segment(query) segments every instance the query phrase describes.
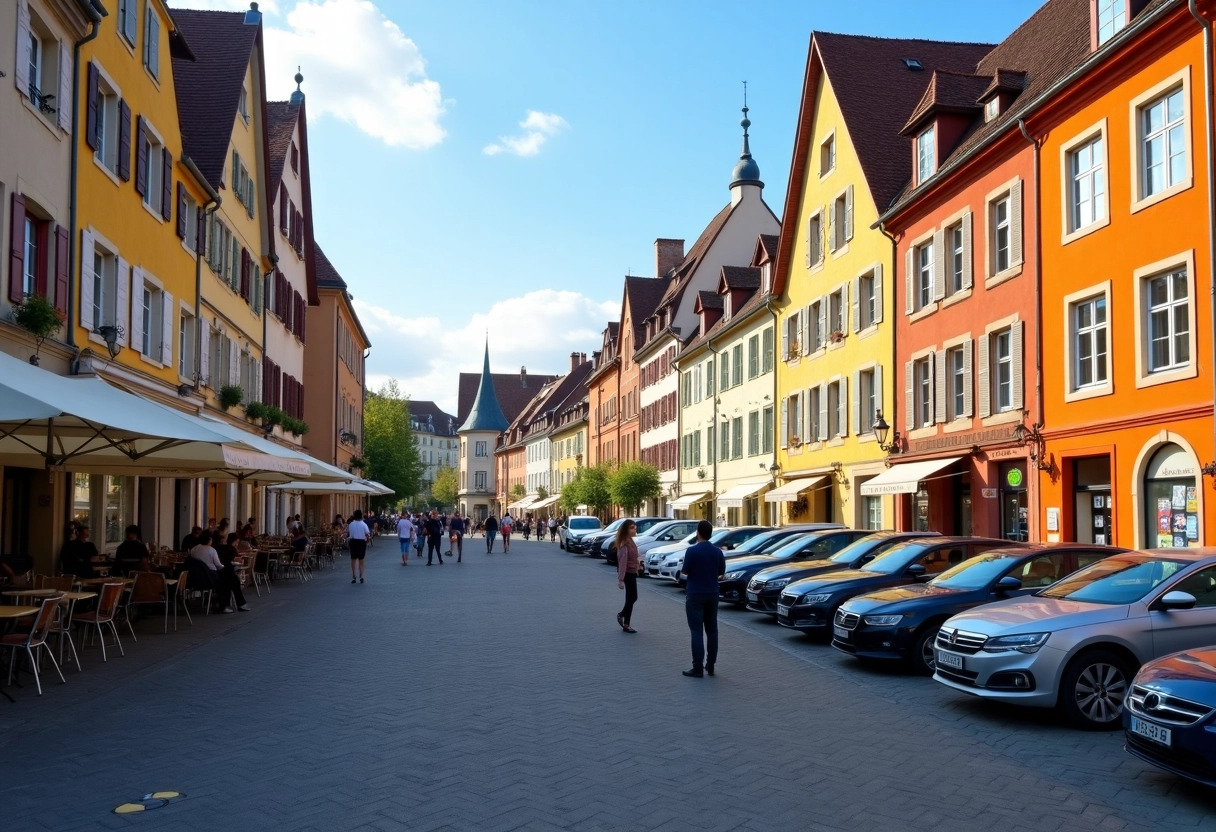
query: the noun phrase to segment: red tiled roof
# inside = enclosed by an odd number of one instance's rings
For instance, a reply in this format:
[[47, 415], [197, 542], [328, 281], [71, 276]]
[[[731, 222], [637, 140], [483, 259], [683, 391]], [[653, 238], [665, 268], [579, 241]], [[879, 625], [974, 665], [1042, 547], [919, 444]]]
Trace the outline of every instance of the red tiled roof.
[[678, 305], [688, 284], [700, 263], [727, 222], [735, 206], [729, 203], [716, 214], [702, 232], [689, 250], [681, 264], [673, 271], [672, 278], [664, 295], [655, 308], [671, 305]]
[[990, 83], [979, 96], [978, 101], [982, 102], [995, 92], [1004, 92], [1019, 93], [1023, 91], [1027, 80], [1026, 72], [1001, 68], [996, 70]]
[[288, 102], [267, 102], [266, 107], [267, 118], [268, 156], [271, 183], [278, 183], [282, 178], [300, 109], [299, 105]]
[[317, 282], [319, 287], [347, 290], [347, 284], [329, 260], [319, 245], [313, 244], [316, 257]]
[[931, 79], [922, 97], [900, 132], [905, 136], [912, 135], [923, 121], [933, 113], [953, 113], [967, 115], [980, 111], [982, 106], [978, 103], [983, 92], [989, 85], [991, 78], [968, 73], [960, 73], [937, 69], [933, 71]]
[[724, 304], [723, 297], [715, 291], [705, 290], [698, 291], [695, 307], [698, 309], [724, 309]]
[[722, 266], [721, 271], [721, 282], [731, 289], [759, 289], [761, 281], [761, 273], [760, 268], [735, 266]]
[[[677, 359], [690, 350], [698, 348], [707, 341], [712, 339], [731, 327], [737, 325], [739, 321], [765, 305], [766, 296], [755, 290], [750, 296], [745, 303], [728, 318], [723, 316], [705, 333], [698, 332], [683, 345]], [[718, 300], [721, 308], [722, 295], [714, 295]], [[709, 294], [701, 291], [700, 296]]]
[[776, 257], [780, 239], [779, 235], [760, 234], [758, 240], [759, 247], [764, 253], [770, 261]]
[[628, 276], [625, 280], [625, 296], [628, 301], [633, 329], [633, 342], [635, 349], [642, 346], [645, 338], [645, 321], [655, 312], [671, 281], [667, 277], [652, 278]]

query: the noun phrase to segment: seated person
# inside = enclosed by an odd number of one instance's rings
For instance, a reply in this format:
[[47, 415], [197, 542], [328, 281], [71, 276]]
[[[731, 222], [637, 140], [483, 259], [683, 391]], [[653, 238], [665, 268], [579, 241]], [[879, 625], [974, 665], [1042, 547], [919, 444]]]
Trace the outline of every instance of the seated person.
[[66, 542], [61, 549], [60, 556], [60, 573], [74, 575], [79, 578], [91, 578], [96, 576], [93, 565], [93, 559], [99, 555], [97, 548], [90, 540], [90, 528], [85, 525], [78, 525], [74, 538]]
[[199, 537], [203, 529], [196, 525], [192, 527], [191, 532], [184, 537], [181, 543], [180, 552], [189, 553], [199, 542]]
[[229, 613], [236, 612], [228, 604], [235, 581], [235, 575], [230, 562], [226, 567], [218, 552], [212, 545], [212, 532], [204, 530], [199, 538], [199, 543], [190, 550], [186, 565], [190, 575], [190, 584], [192, 588], [202, 590], [209, 589], [213, 591], [213, 605], [223, 604], [222, 612]]
[[293, 533], [291, 544], [294, 551], [299, 552], [305, 551], [309, 543], [309, 539], [302, 528]]
[[132, 571], [147, 571], [151, 570], [151, 564], [148, 549], [142, 541], [139, 525], [130, 525], [125, 529], [126, 539], [117, 547], [112, 573], [121, 576], [129, 576]]
[[223, 567], [220, 573], [220, 603], [226, 608], [225, 612], [232, 612], [229, 604], [230, 596], [235, 597], [237, 610], [246, 611], [250, 610], [240, 586], [240, 581], [234, 567], [234, 561], [238, 554], [236, 546], [239, 537], [238, 533], [230, 533], [225, 542], [218, 544], [216, 549]]
[[236, 549], [238, 554], [250, 554], [255, 550], [253, 530], [251, 526], [246, 526], [237, 534], [236, 541]]

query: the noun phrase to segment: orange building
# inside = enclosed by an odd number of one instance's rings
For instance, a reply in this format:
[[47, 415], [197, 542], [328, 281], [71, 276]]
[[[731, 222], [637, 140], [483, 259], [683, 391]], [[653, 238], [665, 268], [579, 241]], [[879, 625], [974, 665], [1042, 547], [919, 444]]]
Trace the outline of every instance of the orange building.
[[1205, 500], [1201, 469], [1214, 456], [1211, 265], [1206, 228], [1212, 222], [1206, 198], [1210, 163], [1205, 154], [1204, 59], [1201, 28], [1182, 1], [1128, 3], [1130, 15], [1093, 26], [1090, 45], [1096, 58], [1075, 74], [1064, 90], [1027, 120], [1027, 130], [1041, 142], [1042, 305], [1045, 349], [1043, 367], [1042, 521], [1045, 539], [1103, 542], [1131, 547], [1205, 546], [1216, 501]]
[[620, 441], [619, 399], [620, 393], [620, 363], [617, 353], [620, 326], [618, 322], [610, 322], [604, 330], [601, 350], [594, 355], [595, 368], [587, 381], [589, 409], [588, 443], [589, 467], [618, 459]]

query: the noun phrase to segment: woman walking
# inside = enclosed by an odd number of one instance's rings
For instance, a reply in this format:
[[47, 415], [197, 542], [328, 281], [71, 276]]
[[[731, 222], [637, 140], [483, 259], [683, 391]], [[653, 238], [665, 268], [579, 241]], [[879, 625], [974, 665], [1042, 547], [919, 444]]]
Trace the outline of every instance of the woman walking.
[[358, 582], [363, 584], [364, 576], [364, 565], [368, 540], [371, 535], [370, 527], [364, 522], [361, 510], [356, 509], [351, 517], [351, 521], [347, 527], [352, 576], [352, 584], [356, 583], [356, 564], [358, 575]]
[[636, 523], [632, 520], [626, 520], [618, 529], [614, 542], [618, 560], [618, 588], [625, 590], [625, 605], [617, 615], [617, 622], [626, 633], [637, 633], [631, 626], [631, 615], [638, 596], [637, 579], [640, 568], [640, 558], [638, 549], [633, 540], [637, 531]]
[[508, 554], [509, 550], [510, 536], [513, 530], [514, 525], [514, 521], [509, 512], [505, 514], [500, 522], [499, 527], [503, 542], [503, 552]]
[[495, 517], [491, 512], [484, 522], [484, 527], [487, 550], [487, 554], [491, 554], [493, 550], [493, 545], [499, 529], [499, 524]]

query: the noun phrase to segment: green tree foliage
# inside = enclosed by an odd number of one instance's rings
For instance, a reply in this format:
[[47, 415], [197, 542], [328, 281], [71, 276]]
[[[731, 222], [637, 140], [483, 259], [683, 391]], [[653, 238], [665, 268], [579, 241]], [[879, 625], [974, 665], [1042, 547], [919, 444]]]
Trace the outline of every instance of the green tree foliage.
[[401, 392], [395, 379], [390, 379], [377, 391], [368, 393], [363, 416], [363, 453], [366, 463], [363, 473], [368, 478], [382, 483], [393, 490], [395, 495], [371, 498], [373, 505], [389, 505], [403, 498], [408, 500], [419, 493], [421, 480], [426, 468], [422, 461], [410, 423], [409, 402]]
[[517, 484], [512, 486], [509, 492], [509, 496], [513, 501], [517, 501], [526, 496], [526, 488], [521, 484]]
[[431, 495], [435, 503], [439, 506], [446, 507], [455, 506], [458, 494], [458, 473], [456, 468], [452, 466], [438, 468], [435, 478], [431, 486]]
[[538, 501], [542, 501], [549, 498], [550, 495], [548, 489], [541, 485], [537, 487], [537, 495]]
[[624, 462], [608, 476], [608, 489], [614, 502], [625, 510], [627, 514], [636, 514], [644, 500], [659, 496], [661, 489], [660, 477], [657, 467], [638, 460]]
[[563, 488], [561, 504], [566, 513], [574, 513], [579, 505], [586, 505], [591, 514], [601, 514], [614, 504], [608, 484], [612, 468], [608, 465], [602, 463], [596, 466], [579, 468], [574, 479]]

